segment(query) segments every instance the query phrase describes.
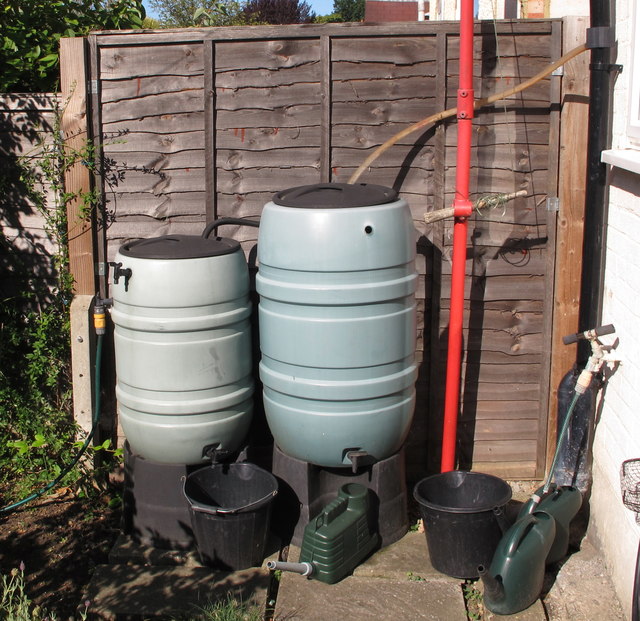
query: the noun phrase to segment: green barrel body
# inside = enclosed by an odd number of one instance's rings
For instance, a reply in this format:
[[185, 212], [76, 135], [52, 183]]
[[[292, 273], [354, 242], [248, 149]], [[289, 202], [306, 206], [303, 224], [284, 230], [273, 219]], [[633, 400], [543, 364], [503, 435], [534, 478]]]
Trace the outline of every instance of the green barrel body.
[[132, 451], [143, 458], [161, 463], [196, 464], [206, 462], [209, 447], [231, 452], [239, 447], [249, 429], [253, 404], [248, 266], [239, 244], [232, 240], [173, 235], [124, 244], [115, 257], [112, 312], [117, 379], [116, 391], [119, 419]]
[[545, 512], [534, 512], [518, 519], [504, 535], [499, 543], [488, 571], [484, 568], [479, 572], [484, 584], [484, 604], [493, 613], [504, 615], [514, 614], [527, 608], [534, 603], [541, 593], [544, 578], [546, 558], [554, 540], [555, 532], [555, 520]]
[[379, 537], [372, 525], [374, 521], [370, 513], [369, 490], [363, 485], [356, 483], [348, 483], [340, 488], [337, 498], [324, 508], [322, 512], [305, 527], [301, 548], [300, 562], [310, 562], [314, 568], [312, 577], [328, 584], [337, 582], [352, 572], [377, 546]]
[[552, 516], [556, 523], [556, 531], [553, 544], [546, 559], [546, 563], [550, 564], [560, 561], [567, 555], [569, 543], [571, 522], [578, 512], [582, 504], [582, 495], [578, 488], [568, 486], [552, 487], [545, 495], [543, 486], [537, 490], [534, 497], [541, 497], [540, 501], [536, 503], [533, 499], [524, 504], [519, 514], [519, 518], [534, 511], [538, 512], [542, 511]]
[[399, 451], [410, 428], [415, 404], [416, 284], [415, 255], [416, 235], [408, 204], [387, 187], [358, 185], [323, 184], [293, 189], [276, 195], [264, 208], [259, 229], [257, 290], [260, 296], [259, 311], [261, 361], [260, 374], [267, 420], [279, 449], [296, 459], [327, 467], [351, 466], [350, 453], [365, 453], [372, 462], [384, 459]]

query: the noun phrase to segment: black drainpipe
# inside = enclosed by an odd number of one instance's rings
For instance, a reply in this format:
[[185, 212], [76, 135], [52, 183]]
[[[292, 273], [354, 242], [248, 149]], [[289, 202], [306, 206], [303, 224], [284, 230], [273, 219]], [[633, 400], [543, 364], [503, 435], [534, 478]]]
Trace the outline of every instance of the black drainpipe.
[[[600, 325], [601, 321], [606, 243], [606, 231], [608, 212], [608, 198], [606, 184], [606, 165], [601, 162], [601, 151], [610, 147], [610, 116], [613, 76], [619, 68], [612, 64], [612, 54], [615, 41], [615, 33], [611, 23], [611, 0], [590, 0], [590, 27], [587, 31], [587, 45], [591, 50], [587, 162], [586, 196], [578, 331], [583, 331]], [[587, 341], [581, 341], [578, 350], [578, 364], [583, 367], [591, 351]]]

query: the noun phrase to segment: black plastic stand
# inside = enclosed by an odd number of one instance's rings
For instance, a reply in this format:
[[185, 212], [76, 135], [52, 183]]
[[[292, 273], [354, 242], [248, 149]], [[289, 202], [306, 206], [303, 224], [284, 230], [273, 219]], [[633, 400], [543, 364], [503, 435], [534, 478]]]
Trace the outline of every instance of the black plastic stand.
[[147, 460], [132, 453], [125, 443], [124, 460], [123, 531], [138, 543], [157, 548], [181, 550], [192, 548], [195, 544], [188, 503], [183, 493], [183, 479], [198, 467], [175, 464], [163, 464]]
[[274, 507], [272, 528], [285, 542], [289, 541], [300, 547], [304, 533], [304, 529], [310, 520], [321, 513], [322, 509], [335, 498], [340, 487], [347, 483], [359, 483], [371, 490], [372, 509], [375, 517], [382, 548], [400, 539], [408, 531], [407, 497], [404, 449], [386, 459], [361, 468], [354, 474], [350, 468], [324, 468], [289, 456], [274, 446], [272, 472], [278, 478], [279, 490]]

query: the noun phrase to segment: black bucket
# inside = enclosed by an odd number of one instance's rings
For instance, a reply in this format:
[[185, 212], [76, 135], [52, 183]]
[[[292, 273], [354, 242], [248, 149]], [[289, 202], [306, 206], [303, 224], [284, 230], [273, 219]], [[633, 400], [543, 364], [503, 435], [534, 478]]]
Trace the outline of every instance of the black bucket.
[[508, 527], [504, 515], [504, 508], [511, 498], [512, 492], [510, 486], [499, 477], [475, 472], [451, 471], [428, 477], [417, 483], [414, 489], [414, 498], [419, 504], [424, 526], [431, 563], [436, 570], [455, 578], [471, 579], [479, 577], [478, 566], [489, 567], [495, 551], [504, 531]]
[[277, 481], [273, 475], [252, 463], [233, 463], [229, 464], [217, 464], [195, 471], [185, 478], [184, 493], [190, 506], [191, 522], [200, 559], [206, 565], [228, 570], [236, 570], [262, 565], [268, 536], [273, 500], [277, 493]]

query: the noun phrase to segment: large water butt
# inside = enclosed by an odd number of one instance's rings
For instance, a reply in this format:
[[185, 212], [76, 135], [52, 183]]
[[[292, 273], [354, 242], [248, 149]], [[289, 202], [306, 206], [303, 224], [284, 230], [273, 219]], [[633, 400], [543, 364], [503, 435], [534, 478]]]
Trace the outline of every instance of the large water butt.
[[236, 241], [223, 238], [208, 239], [194, 236], [170, 235], [123, 244], [115, 258], [112, 311], [117, 377], [116, 392], [120, 422], [133, 452], [141, 457], [161, 463], [196, 464], [208, 461], [211, 450], [232, 452], [241, 446], [251, 421], [253, 388], [251, 354], [249, 284], [248, 269], [243, 252]]
[[259, 294], [260, 368], [266, 417], [278, 447], [291, 457], [321, 466], [341, 467], [385, 459], [398, 451], [406, 438], [414, 411], [416, 368], [414, 356], [416, 340], [416, 308], [415, 231], [408, 205], [393, 189], [372, 185], [352, 185], [331, 183], [293, 188], [276, 194], [263, 210], [259, 232], [257, 290]]

